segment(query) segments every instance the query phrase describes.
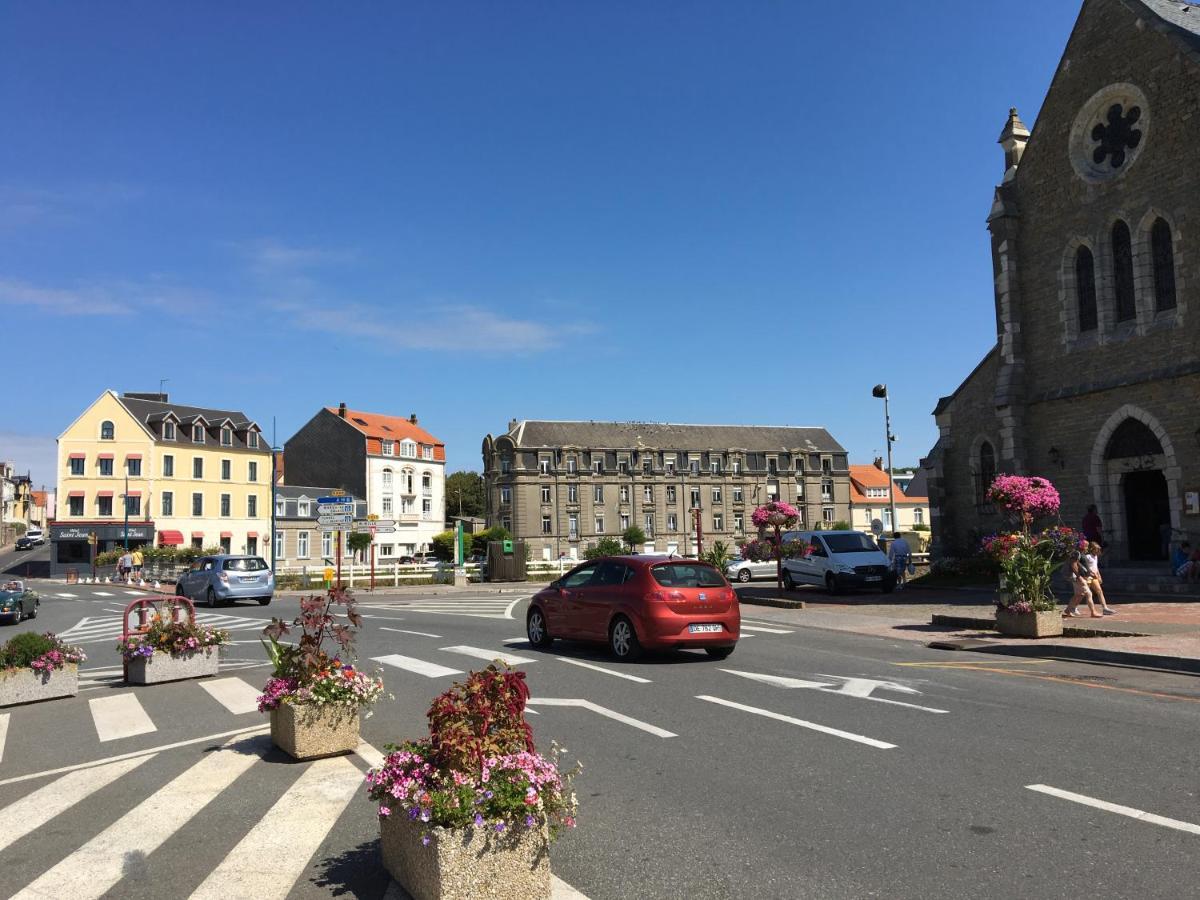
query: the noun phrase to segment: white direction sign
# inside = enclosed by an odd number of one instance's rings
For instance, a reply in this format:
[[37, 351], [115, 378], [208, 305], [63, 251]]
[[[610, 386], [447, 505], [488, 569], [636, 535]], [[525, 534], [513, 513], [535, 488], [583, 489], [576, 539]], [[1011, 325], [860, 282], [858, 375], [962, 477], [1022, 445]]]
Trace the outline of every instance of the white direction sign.
[[326, 504], [318, 504], [318, 514], [348, 514], [352, 515], [354, 511], [354, 503], [328, 503]]
[[342, 532], [347, 530], [346, 524], [318, 524], [318, 530], [322, 532]]
[[889, 681], [863, 678], [817, 674], [815, 678], [829, 679], [822, 682], [766, 674], [745, 672], [727, 669], [721, 669], [727, 673], [788, 689], [814, 689], [846, 696], [916, 709], [933, 713], [946, 714], [948, 710], [927, 707], [907, 702], [878, 697], [872, 695], [875, 690], [886, 690], [909, 695], [920, 695], [920, 691], [909, 686]]
[[341, 515], [323, 515], [318, 516], [318, 524], [325, 525], [350, 525], [353, 521], [353, 516], [349, 514]]

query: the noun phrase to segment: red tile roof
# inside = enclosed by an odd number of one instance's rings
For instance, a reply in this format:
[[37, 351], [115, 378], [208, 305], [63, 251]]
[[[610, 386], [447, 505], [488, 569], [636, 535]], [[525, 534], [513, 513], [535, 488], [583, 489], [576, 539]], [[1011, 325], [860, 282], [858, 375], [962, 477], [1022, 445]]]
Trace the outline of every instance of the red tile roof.
[[[382, 455], [382, 440], [389, 440], [398, 443], [406, 438], [423, 445], [432, 445], [434, 449], [434, 460], [445, 462], [445, 444], [406, 418], [390, 416], [348, 409], [345, 412], [345, 420], [367, 437], [367, 453], [373, 455]], [[327, 411], [335, 415], [339, 415], [339, 407], [326, 407]], [[395, 455], [399, 457], [399, 449], [397, 445]]]
[[35, 506], [45, 508], [47, 505], [48, 499], [46, 491], [32, 491], [31, 494], [34, 507]]
[[[888, 504], [890, 500], [889, 496], [879, 497], [867, 497], [866, 488], [888, 488], [889, 480], [887, 473], [872, 465], [852, 465], [850, 467], [851, 504], [858, 506]], [[895, 493], [896, 506], [915, 505], [928, 506], [928, 498], [905, 495], [897, 486]]]

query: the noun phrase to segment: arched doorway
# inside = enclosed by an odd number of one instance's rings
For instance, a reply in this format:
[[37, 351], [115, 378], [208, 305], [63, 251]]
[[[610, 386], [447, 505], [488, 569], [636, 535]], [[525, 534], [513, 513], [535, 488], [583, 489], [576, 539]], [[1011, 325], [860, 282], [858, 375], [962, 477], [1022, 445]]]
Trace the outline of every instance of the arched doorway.
[[1171, 524], [1170, 488], [1164, 471], [1168, 463], [1162, 443], [1156, 433], [1141, 418], [1126, 418], [1113, 428], [1105, 444], [1104, 457], [1110, 486], [1117, 489], [1112, 492], [1114, 526], [1110, 533], [1121, 536], [1125, 557], [1134, 561], [1155, 561], [1164, 559], [1162, 548], [1162, 528]]
[[1168, 486], [1162, 470], [1128, 472], [1124, 477], [1122, 487], [1126, 517], [1126, 532], [1128, 536], [1129, 556], [1131, 560], [1162, 560], [1166, 558], [1162, 548], [1162, 526], [1170, 524], [1170, 515]]

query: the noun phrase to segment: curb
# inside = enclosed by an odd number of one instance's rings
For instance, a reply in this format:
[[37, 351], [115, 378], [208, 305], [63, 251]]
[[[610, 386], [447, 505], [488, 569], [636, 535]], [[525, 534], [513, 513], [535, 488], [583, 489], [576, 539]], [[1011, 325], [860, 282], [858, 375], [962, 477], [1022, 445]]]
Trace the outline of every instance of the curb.
[[791, 609], [803, 609], [807, 607], [805, 601], [799, 600], [791, 600], [783, 598], [757, 597], [738, 597], [738, 603], [744, 605], [749, 605], [764, 606]]
[[[979, 630], [996, 631], [994, 619], [979, 617], [969, 617], [934, 614], [931, 621], [932, 625]], [[1133, 631], [1120, 631], [1113, 629], [1098, 629], [1080, 625], [1070, 625], [1064, 622], [1063, 627], [1063, 637], [1146, 637], [1154, 635], [1145, 632]]]
[[1149, 654], [1094, 648], [1053, 645], [1038, 646], [992, 645], [987, 647], [972, 648], [973, 652], [979, 652], [997, 655], [1008, 655], [1082, 662], [1093, 662], [1132, 667], [1164, 670], [1176, 673], [1200, 676], [1200, 659]]

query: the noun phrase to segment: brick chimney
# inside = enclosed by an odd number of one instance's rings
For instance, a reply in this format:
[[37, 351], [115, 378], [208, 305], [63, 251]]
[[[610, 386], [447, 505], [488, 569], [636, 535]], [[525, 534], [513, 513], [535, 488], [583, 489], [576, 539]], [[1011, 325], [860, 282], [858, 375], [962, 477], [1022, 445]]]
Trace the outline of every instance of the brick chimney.
[[340, 402], [338, 410], [338, 416], [343, 419], [346, 419], [347, 407], [344, 402]]
[[873, 465], [878, 469], [882, 471], [884, 467], [884, 462], [882, 457], [876, 457], [874, 460]]
[[409, 419], [410, 424], [414, 425], [418, 425], [418, 418], [415, 413], [411, 413]]

